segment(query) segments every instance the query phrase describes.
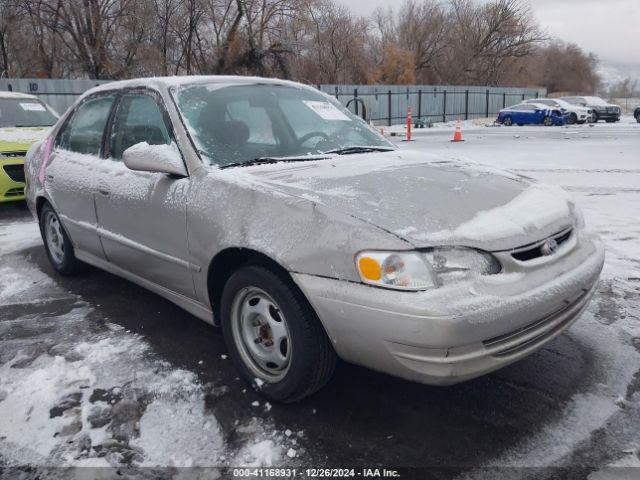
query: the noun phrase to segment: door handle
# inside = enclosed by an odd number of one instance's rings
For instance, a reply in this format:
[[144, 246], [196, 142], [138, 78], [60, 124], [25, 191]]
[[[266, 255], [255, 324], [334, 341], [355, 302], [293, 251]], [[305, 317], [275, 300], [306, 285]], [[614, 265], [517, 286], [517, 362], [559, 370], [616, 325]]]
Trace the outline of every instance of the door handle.
[[99, 188], [98, 191], [98, 193], [104, 196], [109, 196], [110, 194], [110, 192], [109, 191], [105, 189]]

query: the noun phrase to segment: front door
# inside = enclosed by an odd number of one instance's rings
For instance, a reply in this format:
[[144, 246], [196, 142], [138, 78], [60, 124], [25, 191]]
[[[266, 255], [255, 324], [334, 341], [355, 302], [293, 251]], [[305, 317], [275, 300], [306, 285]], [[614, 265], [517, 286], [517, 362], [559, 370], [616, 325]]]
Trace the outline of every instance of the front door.
[[93, 195], [96, 185], [95, 170], [101, 160], [104, 131], [113, 105], [116, 98], [115, 94], [101, 94], [89, 97], [80, 104], [70, 116], [56, 138], [44, 175], [45, 188], [76, 249], [102, 259], [104, 258], [101, 244], [96, 231], [97, 221]]
[[186, 206], [190, 179], [171, 176], [167, 174], [131, 171], [122, 162], [123, 152], [129, 147], [144, 142], [148, 144], [170, 144], [175, 141], [171, 126], [159, 96], [153, 92], [139, 91], [129, 91], [121, 97], [117, 106], [108, 140], [107, 155], [96, 168], [96, 188], [95, 199], [100, 238], [107, 260], [116, 266], [156, 284], [191, 298], [195, 295], [188, 252], [186, 224]]

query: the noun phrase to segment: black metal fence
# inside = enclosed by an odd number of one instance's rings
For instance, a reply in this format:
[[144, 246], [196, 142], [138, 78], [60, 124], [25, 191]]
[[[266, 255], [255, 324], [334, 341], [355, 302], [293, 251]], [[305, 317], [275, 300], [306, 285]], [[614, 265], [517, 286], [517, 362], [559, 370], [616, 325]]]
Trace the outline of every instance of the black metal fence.
[[429, 122], [445, 122], [451, 120], [496, 116], [500, 109], [516, 104], [525, 100], [544, 96], [547, 92], [542, 89], [531, 89], [471, 87], [421, 86], [402, 87], [396, 86], [356, 86], [322, 85], [317, 87], [324, 92], [332, 95], [357, 114], [365, 116], [367, 120], [380, 125], [391, 125], [403, 122], [406, 118], [408, 107], [412, 107], [414, 118]]

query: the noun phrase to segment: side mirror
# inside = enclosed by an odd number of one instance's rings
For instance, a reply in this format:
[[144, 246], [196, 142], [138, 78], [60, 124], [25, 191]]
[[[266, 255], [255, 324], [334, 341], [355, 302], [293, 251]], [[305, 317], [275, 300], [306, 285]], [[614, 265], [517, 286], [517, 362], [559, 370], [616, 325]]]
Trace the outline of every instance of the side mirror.
[[175, 144], [167, 145], [150, 145], [145, 142], [141, 142], [130, 147], [123, 152], [123, 162], [130, 170], [177, 175], [184, 177], [188, 176], [180, 154]]

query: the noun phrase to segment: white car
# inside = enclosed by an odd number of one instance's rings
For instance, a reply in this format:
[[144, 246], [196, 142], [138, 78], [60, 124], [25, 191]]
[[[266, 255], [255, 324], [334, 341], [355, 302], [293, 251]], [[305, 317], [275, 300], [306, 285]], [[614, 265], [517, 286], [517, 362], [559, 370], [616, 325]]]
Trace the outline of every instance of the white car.
[[530, 103], [543, 104], [553, 108], [559, 109], [566, 115], [567, 123], [572, 124], [578, 123], [581, 124], [592, 120], [593, 110], [587, 107], [571, 104], [566, 101], [561, 99], [545, 98], [539, 98], [537, 99], [530, 99], [525, 101], [524, 103]]

